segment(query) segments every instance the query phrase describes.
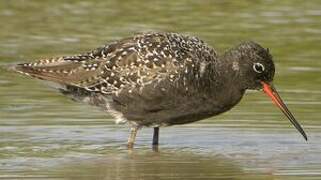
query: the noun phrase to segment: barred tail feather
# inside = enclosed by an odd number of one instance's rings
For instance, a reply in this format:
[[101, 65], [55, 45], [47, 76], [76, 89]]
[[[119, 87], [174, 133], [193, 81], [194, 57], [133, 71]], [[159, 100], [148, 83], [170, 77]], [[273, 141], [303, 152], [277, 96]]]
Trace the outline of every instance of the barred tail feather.
[[62, 58], [58, 58], [46, 60], [42, 60], [32, 63], [23, 63], [14, 65], [8, 68], [16, 72], [22, 73], [22, 74], [39, 79], [67, 85], [81, 86], [81, 83], [86, 82], [86, 80], [90, 79], [97, 76], [98, 72], [93, 70], [99, 67], [103, 61], [95, 60], [85, 61], [69, 60], [71, 59], [60, 57]]
[[54, 80], [50, 78], [50, 76], [42, 74], [42, 72], [32, 67], [23, 66], [25, 65], [23, 64], [19, 64], [12, 66], [12, 70], [13, 70], [24, 75], [25, 75], [36, 78], [44, 80], [54, 81]]

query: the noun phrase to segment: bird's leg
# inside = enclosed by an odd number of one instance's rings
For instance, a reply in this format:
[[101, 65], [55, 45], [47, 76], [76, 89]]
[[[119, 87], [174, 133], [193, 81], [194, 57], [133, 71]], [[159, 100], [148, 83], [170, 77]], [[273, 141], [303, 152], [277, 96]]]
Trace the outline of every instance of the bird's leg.
[[130, 131], [130, 135], [128, 139], [128, 149], [132, 149], [134, 145], [136, 136], [138, 129], [137, 127], [132, 127]]
[[153, 138], [152, 146], [153, 145], [158, 145], [159, 137], [159, 127], [154, 127]]
[[153, 138], [153, 142], [152, 143], [153, 149], [154, 151], [158, 151], [159, 137], [159, 127], [154, 127]]

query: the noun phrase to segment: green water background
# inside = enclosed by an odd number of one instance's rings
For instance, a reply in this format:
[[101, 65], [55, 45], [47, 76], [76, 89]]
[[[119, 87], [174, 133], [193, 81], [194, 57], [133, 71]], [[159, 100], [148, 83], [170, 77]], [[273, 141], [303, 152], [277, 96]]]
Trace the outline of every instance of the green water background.
[[209, 43], [221, 53], [244, 40], [253, 40], [270, 49], [275, 61], [277, 70], [274, 83], [291, 110], [304, 127], [310, 139], [306, 143], [287, 120], [262, 92], [249, 92], [237, 106], [228, 112], [216, 117], [191, 124], [161, 129], [161, 148], [159, 153], [152, 153], [150, 147], [152, 131], [146, 128], [139, 132], [135, 152], [129, 153], [125, 147], [129, 127], [114, 124], [112, 117], [94, 108], [73, 102], [47, 87], [43, 83], [0, 69], [0, 178], [61, 179], [209, 179], [217, 178], [240, 179], [321, 179], [321, 2], [317, 0], [301, 1], [297, 0], [239, 1], [144, 1], [110, 1], [50, 0], [46, 1], [34, 0], [0, 0], [0, 65], [34, 60], [39, 58], [78, 54], [95, 48], [110, 41], [126, 37], [138, 32], [151, 31], [172, 31], [197, 36]]

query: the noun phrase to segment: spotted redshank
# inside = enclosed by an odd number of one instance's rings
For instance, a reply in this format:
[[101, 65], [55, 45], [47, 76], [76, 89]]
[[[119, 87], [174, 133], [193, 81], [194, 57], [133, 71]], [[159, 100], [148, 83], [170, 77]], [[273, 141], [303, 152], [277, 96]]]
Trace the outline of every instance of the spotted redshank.
[[143, 126], [153, 127], [154, 131], [152, 144], [157, 147], [159, 136], [159, 127], [189, 123], [197, 121], [214, 116], [229, 110], [239, 102], [247, 89], [262, 89], [282, 111], [307, 141], [306, 134], [287, 107], [272, 84], [275, 71], [275, 67], [269, 50], [252, 41], [242, 43], [220, 55], [210, 46], [198, 38], [174, 33], [151, 33], [138, 34], [106, 45], [84, 54], [73, 56], [68, 56], [46, 59], [42, 59], [32, 63], [24, 63], [15, 65], [11, 68], [23, 74], [36, 78], [57, 83], [59, 91], [75, 100], [99, 107], [114, 116], [117, 123], [126, 123], [130, 125], [131, 132], [128, 141], [128, 147], [133, 148], [137, 131]]

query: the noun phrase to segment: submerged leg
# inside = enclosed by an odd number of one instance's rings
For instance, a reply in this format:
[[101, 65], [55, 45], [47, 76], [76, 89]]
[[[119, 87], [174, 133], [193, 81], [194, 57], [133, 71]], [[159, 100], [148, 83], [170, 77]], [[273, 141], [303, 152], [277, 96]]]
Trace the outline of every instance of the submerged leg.
[[137, 132], [138, 128], [136, 127], [132, 127], [130, 131], [130, 135], [128, 139], [128, 149], [132, 149], [134, 145]]
[[153, 140], [152, 144], [153, 148], [153, 150], [157, 151], [158, 150], [159, 138], [159, 127], [154, 127]]

